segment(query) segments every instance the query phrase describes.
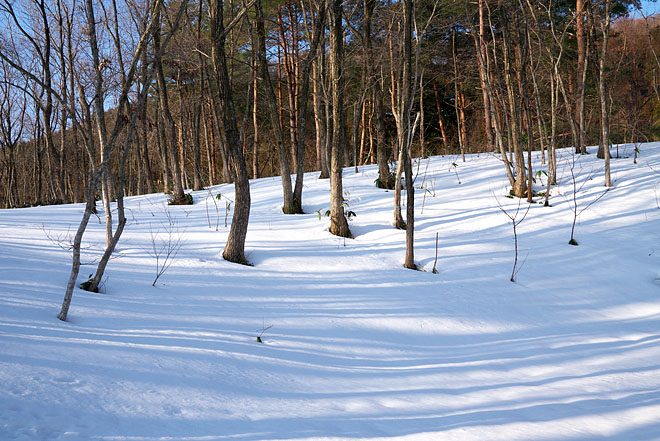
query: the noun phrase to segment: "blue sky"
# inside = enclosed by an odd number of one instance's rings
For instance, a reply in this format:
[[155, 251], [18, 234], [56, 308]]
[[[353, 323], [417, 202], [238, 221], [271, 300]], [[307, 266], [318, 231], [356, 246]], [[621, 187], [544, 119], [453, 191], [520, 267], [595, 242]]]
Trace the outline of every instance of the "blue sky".
[[645, 14], [648, 15], [656, 13], [660, 13], [660, 2], [642, 1], [642, 7]]

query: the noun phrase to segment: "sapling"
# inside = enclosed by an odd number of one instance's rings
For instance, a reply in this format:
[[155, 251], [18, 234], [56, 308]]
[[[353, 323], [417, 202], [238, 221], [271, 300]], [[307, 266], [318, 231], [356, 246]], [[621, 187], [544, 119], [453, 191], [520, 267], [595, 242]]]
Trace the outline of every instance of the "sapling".
[[156, 267], [155, 276], [151, 286], [155, 286], [158, 280], [171, 265], [182, 245], [182, 232], [179, 231], [177, 222], [166, 207], [165, 212], [167, 221], [162, 223], [164, 231], [164, 237], [160, 235], [160, 230], [154, 232], [150, 225], [149, 232], [150, 230], [151, 248], [146, 251], [151, 257], [155, 258]]
[[456, 176], [458, 184], [460, 185], [462, 184], [461, 182], [458, 174], [457, 171], [458, 164], [455, 162], [453, 162], [450, 167], [450, 170], [453, 170]]
[[262, 319], [262, 328], [259, 330], [256, 331], [261, 333], [256, 337], [256, 342], [263, 343], [262, 337], [266, 331], [267, 331], [273, 327], [273, 325], [265, 326], [265, 323]]
[[423, 214], [425, 205], [426, 194], [428, 193], [432, 195], [432, 197], [435, 197], [435, 193], [434, 182], [436, 181], [428, 181], [431, 182], [431, 189], [427, 188], [428, 187], [423, 187], [424, 191], [424, 193], [422, 205], [420, 214]]
[[575, 172], [575, 167], [576, 155], [573, 155], [573, 157], [570, 168], [571, 177], [572, 179], [573, 193], [572, 197], [573, 201], [572, 205], [573, 219], [569, 244], [577, 247], [579, 244], [574, 237], [575, 228], [577, 219], [581, 214], [604, 196], [612, 187], [606, 187], [605, 191], [583, 208], [581, 209], [578, 208], [577, 195], [584, 187], [588, 181], [590, 181], [593, 177], [594, 173], [592, 170], [590, 173], [580, 186], [577, 185], [577, 178]]
[[[219, 227], [220, 218], [219, 209], [217, 204], [216, 199], [211, 192], [210, 188], [208, 189], [207, 189], [210, 197], [214, 204], [216, 209], [216, 224], [215, 231], [218, 231]], [[208, 198], [209, 200], [208, 196], [205, 201], [206, 205], [206, 209], [207, 217], [209, 228], [213, 228], [211, 226], [211, 222], [208, 207]]]
[[438, 271], [436, 267], [437, 263], [438, 253], [438, 234], [436, 231], [435, 250], [435, 257], [434, 264], [432, 269], [432, 273], [434, 274], [438, 274]]
[[[422, 182], [419, 188], [423, 190], [424, 186], [426, 179], [427, 173], [431, 158], [430, 159], [429, 157], [426, 165]], [[416, 175], [415, 179], [415, 181], [417, 177]]]
[[[226, 211], [225, 212], [224, 227], [227, 228], [228, 224], [228, 215], [231, 210], [231, 204], [234, 202], [229, 198], [225, 196], [223, 197], [226, 199], [225, 203], [225, 207]], [[223, 196], [220, 192], [215, 198], [218, 200], [221, 200]]]
[[512, 271], [510, 279], [511, 282], [515, 282], [515, 278], [521, 267], [517, 269], [518, 259], [518, 240], [517, 227], [525, 220], [530, 209], [531, 205], [529, 202], [522, 218], [518, 219], [518, 215], [520, 214], [521, 204], [522, 199], [518, 199], [518, 206], [513, 214], [509, 213], [500, 203], [496, 196], [497, 204], [502, 212], [511, 220], [512, 224], [514, 240], [514, 262]]

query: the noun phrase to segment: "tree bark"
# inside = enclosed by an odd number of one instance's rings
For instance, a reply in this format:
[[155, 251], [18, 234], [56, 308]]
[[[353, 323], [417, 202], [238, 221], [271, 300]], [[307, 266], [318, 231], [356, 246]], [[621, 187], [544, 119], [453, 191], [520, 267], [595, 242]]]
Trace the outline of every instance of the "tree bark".
[[313, 70], [313, 76], [314, 80], [313, 87], [313, 103], [315, 123], [316, 166], [320, 171], [319, 179], [325, 179], [329, 177], [329, 171], [326, 152], [326, 126], [325, 107], [323, 102], [324, 98], [322, 91], [323, 89], [321, 71], [323, 67], [323, 50], [321, 56], [314, 61]]
[[378, 166], [378, 178], [376, 181], [378, 187], [385, 189], [393, 189], [394, 184], [388, 163], [388, 156], [386, 140], [383, 97], [382, 76], [376, 70], [376, 63], [373, 45], [373, 36], [371, 28], [373, 14], [376, 4], [376, 0], [365, 0], [364, 5], [364, 26], [365, 44], [367, 47], [367, 63], [369, 75], [373, 77], [374, 93], [375, 128], [376, 134], [376, 158]]
[[[511, 41], [511, 27], [505, 24], [503, 32], [503, 48], [504, 78], [505, 82], [510, 116], [509, 121], [511, 143], [513, 147], [516, 175], [512, 191], [515, 196], [521, 198], [526, 196], [527, 191], [527, 187], [525, 171], [525, 163], [521, 143], [521, 135], [519, 122], [521, 121], [521, 115], [519, 107], [519, 100], [515, 97], [513, 67], [511, 61], [511, 46], [514, 42]], [[517, 26], [515, 22], [511, 25]]]
[[283, 212], [287, 214], [294, 214], [302, 212], [295, 204], [291, 179], [291, 173], [287, 151], [282, 130], [282, 123], [280, 110], [274, 88], [271, 80], [266, 56], [265, 35], [264, 19], [261, 0], [255, 0], [255, 12], [257, 43], [257, 55], [261, 80], [266, 95], [266, 99], [276, 140], [283, 192]]
[[305, 138], [304, 134], [306, 125], [306, 109], [309, 96], [310, 76], [313, 61], [316, 55], [318, 46], [322, 35], [325, 24], [325, 17], [326, 13], [323, 5], [320, 5], [316, 16], [312, 39], [306, 59], [304, 60], [300, 84], [300, 95], [298, 99], [298, 106], [297, 125], [298, 133], [296, 137], [297, 142], [296, 151], [296, 178], [293, 196], [293, 201], [296, 212], [303, 213], [302, 206], [302, 194], [304, 177], [305, 161]]
[[413, 135], [410, 118], [414, 86], [412, 78], [412, 30], [413, 0], [403, 0], [404, 14], [403, 30], [404, 34], [403, 49], [403, 68], [400, 91], [400, 108], [399, 119], [403, 130], [399, 137], [404, 144], [400, 143], [400, 149], [405, 152], [403, 156], [407, 196], [406, 213], [406, 249], [404, 266], [409, 269], [417, 269], [414, 259], [414, 196], [415, 192], [412, 173], [411, 147]]
[[486, 62], [485, 64], [479, 63], [479, 67], [480, 81], [482, 92], [484, 112], [484, 125], [488, 143], [488, 150], [493, 150], [495, 146], [490, 110], [490, 99], [487, 90], [486, 84], [488, 72], [486, 67], [487, 61], [487, 54], [485, 38], [485, 6], [484, 4], [485, 0], [479, 0], [479, 41], [475, 40], [475, 49], [480, 52], [480, 55]]
[[326, 0], [330, 22], [330, 52], [329, 63], [332, 106], [332, 142], [330, 184], [331, 188], [330, 233], [342, 237], [353, 238], [344, 212], [342, 177], [342, 163], [345, 146], [344, 132], [343, 93], [343, 55], [342, 0]]
[[[122, 83], [114, 126], [111, 134], [107, 138], [102, 100], [96, 98], [95, 103], [96, 120], [100, 141], [105, 147], [105, 155], [95, 172], [90, 178], [87, 190], [85, 210], [72, 244], [72, 268], [61, 309], [58, 317], [61, 321], [66, 321], [67, 316], [80, 267], [80, 251], [82, 239], [90, 217], [95, 207], [95, 201], [94, 194], [104, 174], [116, 145], [116, 141], [122, 125], [122, 116], [128, 101], [128, 92], [134, 81], [137, 63], [147, 43], [147, 38], [152, 32], [158, 20], [156, 19], [162, 6], [162, 0], [157, 0], [153, 6], [151, 19], [147, 28], [140, 38], [124, 83]], [[96, 68], [94, 85], [97, 97], [103, 96], [103, 79], [99, 57], [99, 52], [96, 37], [95, 21], [92, 0], [86, 0], [86, 11], [88, 31], [93, 62]], [[188, 2], [184, 0], [178, 16], [179, 19], [183, 8]]]
[[235, 207], [228, 239], [222, 256], [227, 260], [236, 263], [247, 264], [244, 251], [246, 234], [248, 226], [251, 202], [249, 181], [245, 161], [243, 156], [237, 124], [231, 86], [227, 69], [227, 62], [225, 54], [225, 35], [223, 19], [223, 0], [211, 0], [210, 5], [212, 57], [220, 99], [220, 104], [228, 151], [231, 161], [235, 184]]
[[586, 154], [585, 127], [584, 128], [585, 116], [585, 110], [584, 106], [585, 102], [586, 63], [587, 49], [585, 39], [585, 9], [584, 0], [576, 0], [576, 28], [577, 50], [578, 54], [576, 74], [576, 88], [575, 111], [577, 134], [577, 144], [575, 148], [576, 153]]
[[609, 148], [610, 142], [609, 123], [610, 125], [605, 73], [611, 17], [611, 0], [606, 0], [605, 5], [605, 16], [601, 23], [601, 31], [603, 39], [599, 63], [599, 96], [601, 112], [601, 139], [599, 148], [598, 157], [604, 159], [605, 167], [605, 187], [612, 187], [610, 172], [610, 152]]
[[[165, 151], [171, 163], [172, 169], [173, 191], [171, 203], [178, 204], [184, 203], [185, 199], [182, 181], [181, 167], [177, 153], [177, 140], [176, 125], [170, 111], [168, 95], [161, 59], [157, 57], [154, 61], [159, 94], [160, 106], [165, 121], [166, 129], [166, 135], [162, 140]], [[154, 30], [153, 35], [154, 50], [156, 53], [160, 52], [160, 26]]]

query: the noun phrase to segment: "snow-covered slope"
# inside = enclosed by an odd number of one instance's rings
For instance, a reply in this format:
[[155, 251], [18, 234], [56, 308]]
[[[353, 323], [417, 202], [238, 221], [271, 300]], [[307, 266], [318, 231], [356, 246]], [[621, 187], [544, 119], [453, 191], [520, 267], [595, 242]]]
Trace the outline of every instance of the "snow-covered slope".
[[[574, 160], [568, 149], [559, 153], [559, 186], [553, 189], [550, 208], [535, 203], [519, 227], [519, 271], [514, 284], [509, 281], [514, 260], [512, 224], [499, 205], [513, 215], [519, 201], [506, 198], [507, 184], [501, 162], [494, 155], [469, 156], [464, 164], [453, 156], [418, 160], [416, 203], [416, 260], [425, 273], [403, 269], [405, 234], [391, 227], [393, 193], [375, 188], [376, 168], [344, 169], [346, 199], [357, 216], [350, 222], [355, 240], [338, 239], [327, 232], [328, 219], [316, 214], [329, 208], [329, 183], [312, 173], [305, 176], [304, 208], [308, 215], [282, 215], [279, 177], [251, 181], [253, 205], [246, 249], [252, 267], [230, 264], [220, 258], [228, 230], [224, 225], [226, 198], [233, 199], [232, 185], [212, 187], [210, 192], [194, 192], [195, 206], [166, 207], [164, 195], [135, 196], [127, 201], [129, 223], [119, 246], [119, 257], [111, 261], [101, 295], [76, 290], [67, 323], [56, 320], [70, 267], [69, 251], [61, 248], [80, 222], [81, 204], [0, 211], [0, 440], [395, 440], [659, 440], [660, 428], [660, 144], [644, 144], [635, 166], [632, 145], [618, 147], [624, 158], [611, 160], [615, 187], [604, 195], [602, 163], [593, 154]], [[171, 266], [152, 288], [155, 270], [151, 233], [160, 245], [167, 237], [167, 209], [183, 244]], [[86, 262], [101, 255], [105, 227], [95, 220], [86, 234]], [[577, 247], [567, 244], [573, 219], [571, 166], [577, 178], [578, 211], [600, 198], [580, 215], [576, 229]], [[438, 232], [438, 274], [432, 274]], [[84, 266], [79, 280], [83, 282], [95, 266]], [[216, 210], [212, 195], [223, 194]], [[528, 206], [523, 201], [519, 220]]]

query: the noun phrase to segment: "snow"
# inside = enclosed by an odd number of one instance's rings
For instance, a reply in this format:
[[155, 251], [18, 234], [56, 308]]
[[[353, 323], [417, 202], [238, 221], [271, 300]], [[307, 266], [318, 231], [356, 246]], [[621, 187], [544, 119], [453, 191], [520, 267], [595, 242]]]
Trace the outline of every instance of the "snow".
[[[0, 210], [0, 440], [206, 441], [211, 440], [660, 440], [660, 143], [642, 145], [638, 164], [633, 164], [633, 145], [618, 146], [623, 158], [612, 160], [613, 189], [604, 194], [603, 164], [594, 154], [575, 158], [568, 149], [560, 151], [558, 179], [549, 208], [534, 203], [519, 228], [519, 270], [514, 284], [509, 281], [514, 259], [512, 223], [498, 205], [513, 215], [519, 202], [505, 197], [508, 185], [500, 159], [486, 154], [416, 160], [416, 260], [424, 272], [403, 269], [405, 233], [391, 227], [393, 193], [374, 187], [377, 168], [344, 169], [344, 186], [350, 208], [358, 215], [350, 221], [355, 240], [337, 238], [328, 233], [328, 218], [316, 214], [329, 208], [329, 183], [314, 173], [305, 175], [304, 215], [282, 215], [280, 178], [251, 180], [253, 202], [246, 246], [250, 266], [231, 264], [220, 257], [229, 230], [224, 225], [226, 198], [233, 200], [232, 184], [194, 193], [194, 206], [166, 207], [163, 194], [127, 198], [128, 224], [119, 245], [118, 257], [110, 262], [101, 295], [76, 289], [67, 323], [56, 319], [71, 265], [66, 243], [77, 227], [83, 206], [72, 205]], [[168, 209], [183, 243], [170, 267], [152, 288], [156, 268], [149, 231], [165, 238]], [[95, 219], [85, 236], [84, 261], [91, 262], [103, 252], [104, 226]], [[599, 198], [579, 216], [576, 231], [577, 247], [568, 245], [573, 214], [572, 166], [576, 176], [578, 211]], [[439, 235], [438, 274], [432, 274], [436, 231]], [[96, 267], [83, 266], [79, 283]], [[223, 194], [217, 210], [211, 195]], [[535, 152], [535, 170], [542, 165]], [[523, 201], [518, 220], [528, 207]]]

